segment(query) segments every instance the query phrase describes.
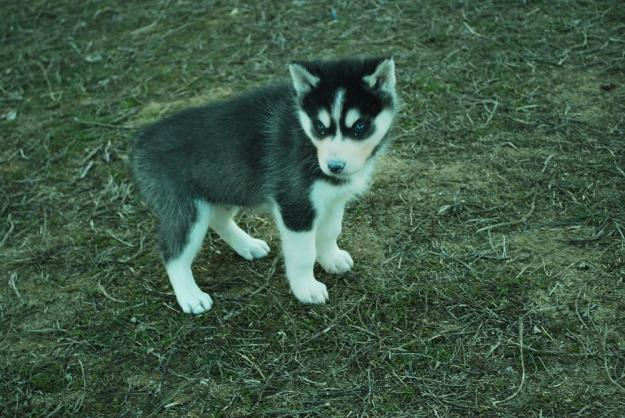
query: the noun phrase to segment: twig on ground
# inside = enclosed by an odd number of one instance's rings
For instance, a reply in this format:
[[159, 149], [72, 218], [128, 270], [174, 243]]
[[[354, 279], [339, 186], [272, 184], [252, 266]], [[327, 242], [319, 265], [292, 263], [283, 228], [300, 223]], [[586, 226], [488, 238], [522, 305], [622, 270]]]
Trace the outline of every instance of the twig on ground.
[[605, 326], [602, 335], [601, 341], [603, 354], [603, 362], [605, 371], [608, 378], [610, 382], [614, 385], [621, 391], [625, 393], [625, 387], [623, 386], [613, 378], [610, 372], [607, 359], [607, 346], [606, 342], [608, 333], [607, 326]]
[[10, 274], [9, 281], [9, 285], [16, 295], [18, 299], [21, 303], [25, 303], [17, 288], [15, 282], [17, 277], [17, 273], [14, 272]]
[[517, 396], [520, 392], [523, 387], [525, 381], [526, 375], [524, 361], [523, 346], [524, 348], [523, 341], [523, 318], [519, 316], [518, 323], [519, 321], [518, 329], [519, 349], [520, 355], [520, 359], [522, 372], [521, 381], [517, 389], [513, 394], [506, 398], [500, 401], [494, 401], [493, 404], [496, 405], [507, 402]]
[[98, 289], [104, 296], [113, 301], [119, 303], [126, 303], [126, 301], [118, 299], [115, 298], [108, 294], [104, 287], [102, 285], [100, 281], [98, 281]]

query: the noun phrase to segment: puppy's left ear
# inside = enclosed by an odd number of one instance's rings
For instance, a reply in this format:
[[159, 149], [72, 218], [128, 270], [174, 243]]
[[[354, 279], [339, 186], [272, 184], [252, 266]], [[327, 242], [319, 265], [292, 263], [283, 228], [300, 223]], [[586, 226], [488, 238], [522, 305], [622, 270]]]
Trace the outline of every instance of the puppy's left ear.
[[298, 63], [293, 63], [289, 65], [289, 70], [291, 75], [293, 86], [298, 96], [302, 96], [315, 88], [319, 84], [320, 78], [310, 73], [302, 64]]
[[396, 82], [395, 73], [395, 66], [393, 58], [387, 58], [380, 61], [371, 75], [363, 76], [363, 80], [370, 88], [383, 90], [391, 93], [394, 92]]

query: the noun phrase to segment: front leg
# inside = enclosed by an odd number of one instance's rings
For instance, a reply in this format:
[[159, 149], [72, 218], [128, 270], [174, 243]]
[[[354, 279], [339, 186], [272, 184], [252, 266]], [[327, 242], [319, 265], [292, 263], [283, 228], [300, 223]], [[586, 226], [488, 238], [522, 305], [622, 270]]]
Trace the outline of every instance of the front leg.
[[337, 203], [327, 208], [319, 218], [316, 230], [316, 240], [317, 260], [326, 272], [333, 274], [340, 274], [349, 271], [353, 265], [353, 261], [349, 253], [339, 248], [337, 242], [338, 237], [341, 232], [345, 204]]
[[316, 257], [314, 219], [314, 210], [305, 210], [300, 213], [283, 208], [277, 207], [275, 211], [276, 220], [280, 232], [285, 263], [286, 275], [293, 293], [300, 302], [310, 304], [324, 304], [329, 298], [328, 293], [325, 285], [315, 279], [313, 270]]

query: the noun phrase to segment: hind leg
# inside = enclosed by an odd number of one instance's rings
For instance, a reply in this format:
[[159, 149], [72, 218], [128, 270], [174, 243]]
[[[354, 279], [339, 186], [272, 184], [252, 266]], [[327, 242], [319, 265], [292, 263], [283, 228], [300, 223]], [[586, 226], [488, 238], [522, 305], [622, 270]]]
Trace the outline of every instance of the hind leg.
[[201, 291], [194, 279], [191, 268], [193, 260], [200, 249], [208, 228], [211, 206], [203, 202], [197, 202], [186, 206], [180, 205], [177, 209], [175, 215], [161, 221], [161, 244], [167, 272], [177, 300], [180, 306], [185, 313], [199, 314], [208, 311], [212, 305], [212, 300], [209, 295]]
[[270, 250], [266, 242], [252, 237], [240, 228], [235, 222], [233, 218], [236, 213], [236, 209], [220, 205], [211, 205], [209, 226], [242, 257], [248, 260], [259, 258], [266, 256]]

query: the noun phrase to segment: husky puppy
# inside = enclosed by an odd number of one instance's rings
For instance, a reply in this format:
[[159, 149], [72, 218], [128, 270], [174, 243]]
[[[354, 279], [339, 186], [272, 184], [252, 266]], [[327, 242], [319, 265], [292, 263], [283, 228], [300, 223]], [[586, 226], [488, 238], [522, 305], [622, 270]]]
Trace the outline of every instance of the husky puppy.
[[227, 100], [185, 110], [145, 128], [138, 136], [133, 157], [133, 171], [143, 198], [158, 217], [160, 247], [166, 270], [180, 306], [185, 313], [199, 314], [212, 308], [212, 298], [198, 287], [192, 273], [191, 266], [209, 226], [243, 258], [250, 260], [266, 256], [270, 249], [266, 242], [250, 236], [237, 225], [233, 218], [239, 208], [270, 207], [280, 233], [287, 277], [293, 294], [302, 303], [321, 304], [329, 300], [326, 286], [314, 278], [313, 268], [316, 261], [329, 273], [345, 273], [353, 266], [351, 255], [337, 246], [346, 203], [368, 188], [376, 158], [387, 142], [385, 138], [397, 110], [394, 60], [381, 58], [312, 62], [297, 62], [290, 65], [291, 82], [267, 87]]

